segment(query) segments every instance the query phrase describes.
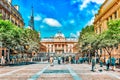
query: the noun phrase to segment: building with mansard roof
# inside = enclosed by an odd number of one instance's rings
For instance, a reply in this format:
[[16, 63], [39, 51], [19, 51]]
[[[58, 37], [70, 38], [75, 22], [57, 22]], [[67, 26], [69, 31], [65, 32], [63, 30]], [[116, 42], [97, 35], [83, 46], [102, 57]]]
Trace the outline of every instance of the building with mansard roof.
[[0, 0], [0, 14], [2, 14], [2, 19], [5, 20], [9, 20], [14, 24], [17, 26], [22, 28], [23, 26], [24, 28], [24, 24], [23, 19], [19, 11], [19, 6], [15, 5], [14, 7], [12, 4], [12, 0]]
[[[107, 22], [111, 20], [119, 19], [120, 17], [120, 0], [105, 0], [105, 1], [100, 8], [98, 12], [99, 13], [95, 15], [94, 24], [94, 30], [96, 34], [100, 34], [106, 30], [108, 29]], [[113, 57], [120, 58], [120, 46], [117, 47], [119, 48], [115, 48], [110, 52], [112, 53], [111, 56]], [[97, 53], [101, 54], [104, 59], [107, 57], [109, 57], [109, 55], [106, 50], [102, 50], [104, 49], [98, 51], [100, 52]]]
[[65, 54], [69, 55], [70, 53], [70, 55], [78, 53], [78, 49], [74, 47], [78, 47], [76, 46], [78, 43], [78, 39], [74, 37], [69, 38], [65, 37], [63, 33], [59, 32], [57, 33], [56, 33], [54, 37], [42, 38], [40, 44], [42, 44], [42, 48], [46, 48], [47, 49], [43, 49], [41, 50], [40, 48], [40, 51], [45, 50], [42, 52], [47, 53], [54, 53], [56, 55], [67, 55]]

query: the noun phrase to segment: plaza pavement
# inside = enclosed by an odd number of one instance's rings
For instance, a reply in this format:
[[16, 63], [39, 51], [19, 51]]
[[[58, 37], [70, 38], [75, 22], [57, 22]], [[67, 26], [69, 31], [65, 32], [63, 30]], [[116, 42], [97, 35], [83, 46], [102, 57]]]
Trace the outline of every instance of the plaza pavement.
[[106, 71], [105, 68], [106, 68], [104, 65], [103, 69], [104, 68], [102, 72], [99, 71], [100, 68], [99, 65], [96, 65], [96, 71], [94, 72], [91, 71], [91, 65], [87, 64], [60, 64], [62, 65], [55, 64], [54, 66], [50, 66], [50, 64], [48, 63], [37, 63], [35, 64], [26, 65], [18, 66], [10, 66], [0, 67], [0, 80], [120, 80], [120, 69], [116, 69], [116, 71], [111, 71], [113, 70]]

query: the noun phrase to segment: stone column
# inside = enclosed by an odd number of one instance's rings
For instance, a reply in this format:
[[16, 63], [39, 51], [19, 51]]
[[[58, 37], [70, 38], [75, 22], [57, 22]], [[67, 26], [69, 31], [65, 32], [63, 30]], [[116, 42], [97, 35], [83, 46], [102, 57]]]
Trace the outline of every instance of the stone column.
[[66, 45], [64, 43], [64, 53], [66, 53]]
[[53, 43], [53, 51], [55, 54], [55, 45]]
[[73, 54], [73, 45], [71, 45], [72, 47], [71, 48]]
[[115, 14], [112, 14], [112, 18], [114, 21], [115, 17]]
[[117, 12], [117, 17], [120, 18], [120, 7]]

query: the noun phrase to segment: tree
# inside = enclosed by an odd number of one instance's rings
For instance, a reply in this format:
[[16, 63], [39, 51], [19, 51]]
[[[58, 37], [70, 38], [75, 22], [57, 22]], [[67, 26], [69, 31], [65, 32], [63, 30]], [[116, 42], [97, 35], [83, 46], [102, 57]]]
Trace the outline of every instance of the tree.
[[93, 47], [93, 44], [97, 38], [97, 36], [94, 32], [94, 26], [92, 25], [88, 26], [87, 26], [81, 31], [79, 39], [79, 45], [81, 45], [81, 48], [83, 52], [87, 52], [90, 51], [95, 52], [96, 47]]
[[[3, 42], [3, 47], [12, 47], [10, 48], [14, 49], [19, 46], [24, 46], [26, 44], [31, 45], [31, 42], [33, 42], [37, 44], [32, 47], [36, 47], [36, 45], [38, 45], [40, 40], [39, 37], [38, 32], [34, 31], [30, 29], [26, 29], [20, 28], [11, 23], [10, 21], [6, 20], [0, 20], [0, 41]], [[37, 47], [38, 49], [38, 46]]]
[[117, 20], [112, 20], [108, 22], [108, 30], [107, 30], [101, 34], [99, 36], [99, 45], [97, 45], [101, 48], [105, 49], [109, 55], [110, 59], [111, 57], [111, 53], [115, 46], [116, 48], [120, 42], [120, 20], [119, 19]]
[[108, 29], [109, 27], [108, 34], [112, 35], [111, 36], [111, 38], [117, 40], [120, 44], [120, 19], [115, 19], [117, 20], [112, 20], [108, 22]]

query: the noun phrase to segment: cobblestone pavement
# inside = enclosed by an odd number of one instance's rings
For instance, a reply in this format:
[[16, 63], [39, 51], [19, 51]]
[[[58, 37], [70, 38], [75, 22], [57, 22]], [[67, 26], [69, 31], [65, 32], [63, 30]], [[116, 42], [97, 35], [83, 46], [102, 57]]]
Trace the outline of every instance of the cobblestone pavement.
[[42, 64], [39, 63], [35, 64], [20, 66], [14, 66], [10, 67], [12, 66], [2, 67], [0, 69], [0, 80], [120, 80], [120, 69], [116, 69], [116, 71], [110, 71], [112, 70], [106, 71], [105, 68], [107, 67], [103, 67], [103, 71], [101, 73], [99, 70], [100, 68], [97, 64], [96, 68], [97, 68], [95, 72], [92, 72], [91, 69], [91, 65], [87, 64], [62, 64], [60, 65], [56, 64], [53, 66], [48, 65], [50, 64]]

